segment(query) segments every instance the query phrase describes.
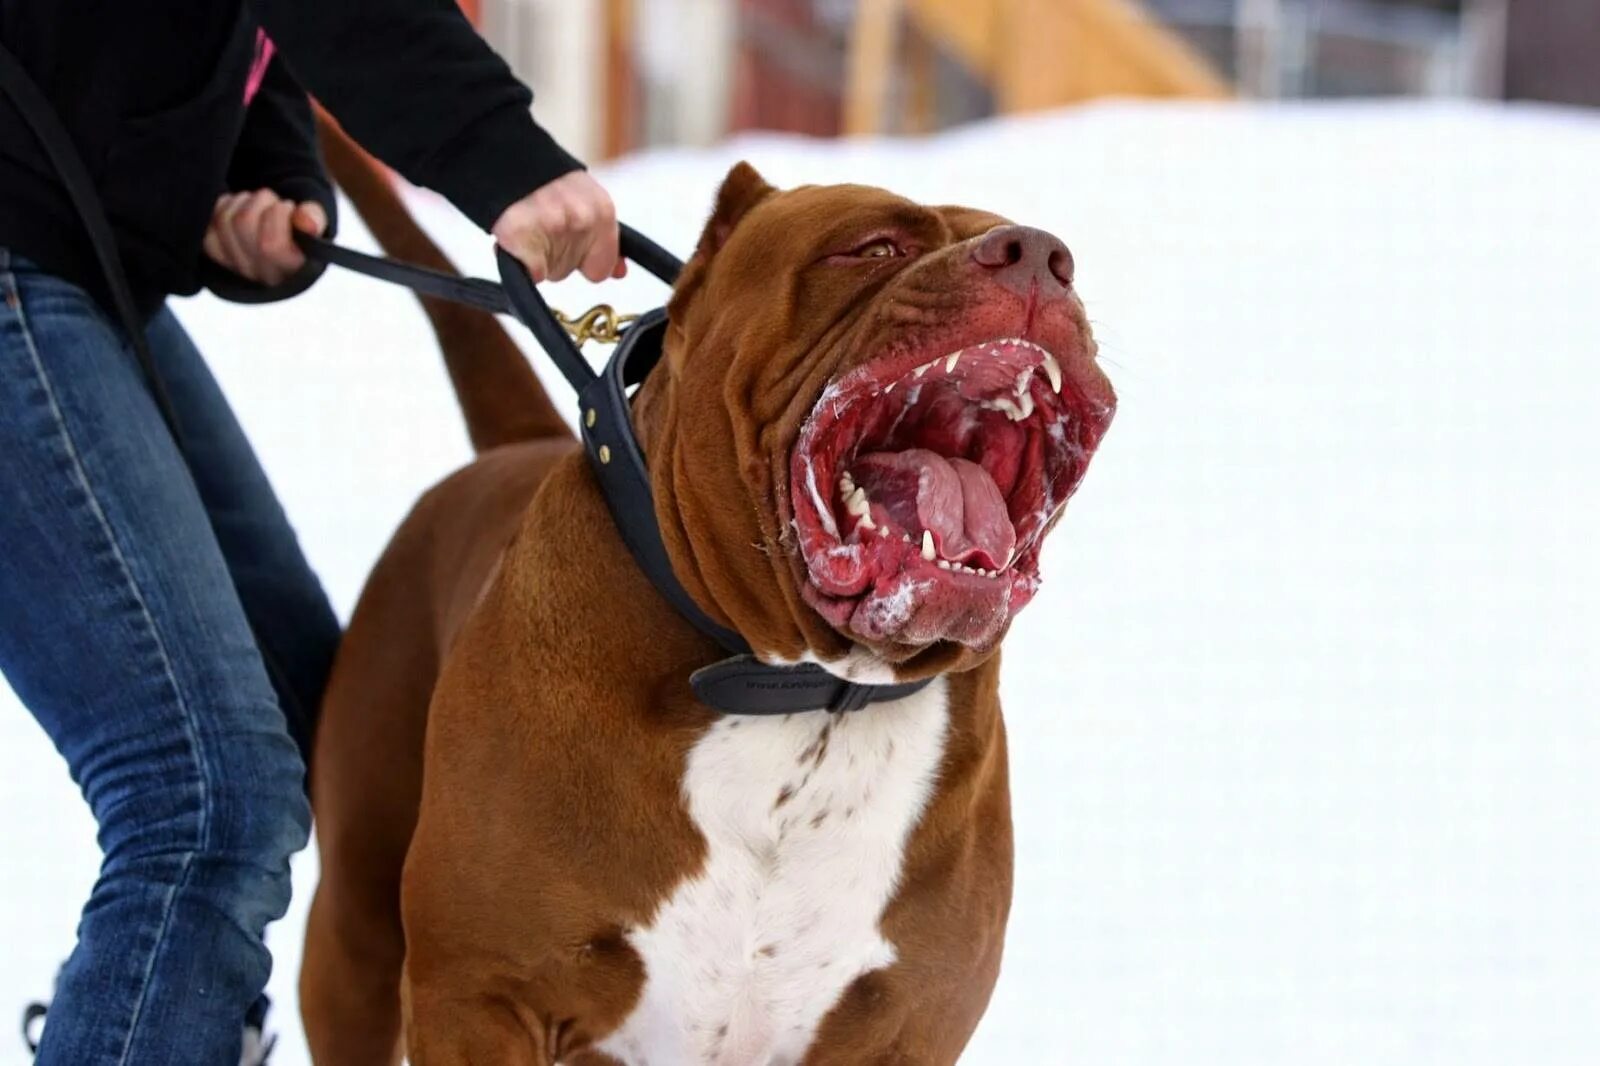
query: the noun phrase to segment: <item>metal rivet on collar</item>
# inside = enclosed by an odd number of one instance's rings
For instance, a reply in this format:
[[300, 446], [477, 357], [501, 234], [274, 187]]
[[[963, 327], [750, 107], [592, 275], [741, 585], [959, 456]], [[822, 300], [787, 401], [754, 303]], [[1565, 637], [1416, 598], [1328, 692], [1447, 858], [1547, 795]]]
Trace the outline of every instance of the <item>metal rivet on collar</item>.
[[608, 464], [610, 460], [611, 455], [609, 447], [605, 445], [601, 445], [598, 450], [599, 459], [602, 464]]
[[597, 412], [593, 407], [587, 410], [585, 417], [585, 426], [592, 429], [595, 425], [597, 420]]

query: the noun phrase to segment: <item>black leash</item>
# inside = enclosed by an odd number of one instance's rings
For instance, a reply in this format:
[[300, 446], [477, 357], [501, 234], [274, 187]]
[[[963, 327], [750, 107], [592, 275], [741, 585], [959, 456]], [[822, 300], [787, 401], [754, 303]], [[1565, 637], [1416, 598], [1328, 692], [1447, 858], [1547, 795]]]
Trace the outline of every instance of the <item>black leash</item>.
[[[910, 695], [928, 684], [927, 680], [891, 685], [863, 685], [841, 680], [817, 665], [771, 666], [757, 660], [744, 639], [703, 612], [676, 578], [657, 523], [647, 466], [632, 427], [629, 388], [639, 385], [660, 359], [667, 320], [664, 308], [641, 316], [622, 337], [604, 371], [596, 374], [563, 324], [548, 307], [522, 264], [502, 249], [496, 251], [501, 282], [461, 277], [348, 249], [319, 238], [295, 234], [308, 257], [484, 311], [513, 315], [528, 328], [579, 395], [581, 438], [619, 534], [647, 579], [688, 622], [732, 656], [693, 672], [689, 681], [698, 698], [711, 708], [728, 714], [767, 715], [826, 709], [839, 713]], [[55, 111], [12, 54], [0, 45], [0, 88], [12, 99], [44, 149], [82, 219], [121, 320], [163, 416], [181, 452], [181, 428], [158, 371], [133, 302], [113, 232], [90, 175]], [[621, 253], [670, 286], [684, 265], [668, 251], [626, 225], [620, 227]]]

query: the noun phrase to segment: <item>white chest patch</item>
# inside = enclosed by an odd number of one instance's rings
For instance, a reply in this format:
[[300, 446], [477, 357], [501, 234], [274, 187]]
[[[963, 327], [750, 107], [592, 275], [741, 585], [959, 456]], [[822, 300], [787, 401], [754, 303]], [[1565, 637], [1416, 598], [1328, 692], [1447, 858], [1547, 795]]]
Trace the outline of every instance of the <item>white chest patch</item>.
[[629, 930], [628, 940], [644, 961], [646, 980], [638, 1006], [598, 1048], [630, 1066], [792, 1066], [803, 1058], [821, 1021], [857, 976], [894, 963], [897, 950], [879, 931], [881, 915], [899, 883], [905, 844], [935, 786], [948, 728], [947, 686], [941, 678], [908, 698], [837, 717], [821, 711], [773, 718], [724, 718], [690, 751], [683, 781], [684, 799], [709, 848], [704, 868], [676, 888], [647, 925]]

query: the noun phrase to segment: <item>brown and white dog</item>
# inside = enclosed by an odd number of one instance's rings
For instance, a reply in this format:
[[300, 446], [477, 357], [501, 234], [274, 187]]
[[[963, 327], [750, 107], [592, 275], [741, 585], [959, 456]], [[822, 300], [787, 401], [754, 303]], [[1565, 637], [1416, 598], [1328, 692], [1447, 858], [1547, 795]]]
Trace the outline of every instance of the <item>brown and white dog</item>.
[[[921, 206], [878, 189], [839, 185], [776, 191], [744, 164], [728, 175], [703, 236], [672, 297], [665, 357], [635, 400], [635, 415], [673, 568], [698, 605], [773, 662], [814, 661], [858, 682], [937, 677], [916, 695], [853, 713], [721, 718], [694, 700], [688, 675], [722, 654], [660, 599], [623, 547], [582, 453], [514, 346], [486, 315], [429, 305], [479, 456], [422, 497], [377, 564], [351, 621], [327, 698], [312, 774], [323, 873], [311, 913], [300, 989], [311, 1050], [321, 1066], [377, 1066], [407, 1055], [416, 1066], [749, 1066], [955, 1063], [983, 1013], [999, 970], [1012, 881], [1012, 842], [997, 649], [1013, 615], [1037, 592], [1040, 543], [1078, 483], [1115, 409], [1060, 240], [976, 210]], [[392, 255], [443, 265], [384, 183], [335, 136], [326, 145], [340, 181]]]

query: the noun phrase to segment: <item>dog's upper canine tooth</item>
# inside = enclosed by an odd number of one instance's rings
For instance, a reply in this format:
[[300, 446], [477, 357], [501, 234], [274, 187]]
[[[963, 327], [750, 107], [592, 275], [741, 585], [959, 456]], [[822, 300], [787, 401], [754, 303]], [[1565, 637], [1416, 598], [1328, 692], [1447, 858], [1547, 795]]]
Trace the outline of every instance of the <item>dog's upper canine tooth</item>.
[[1062, 373], [1058, 362], [1053, 355], [1046, 352], [1043, 359], [1043, 365], [1050, 382], [1052, 390], [1056, 393], [1060, 393], [1062, 382]]
[[927, 561], [933, 561], [936, 557], [936, 551], [931, 531], [924, 530], [921, 542], [921, 554], [923, 559]]

